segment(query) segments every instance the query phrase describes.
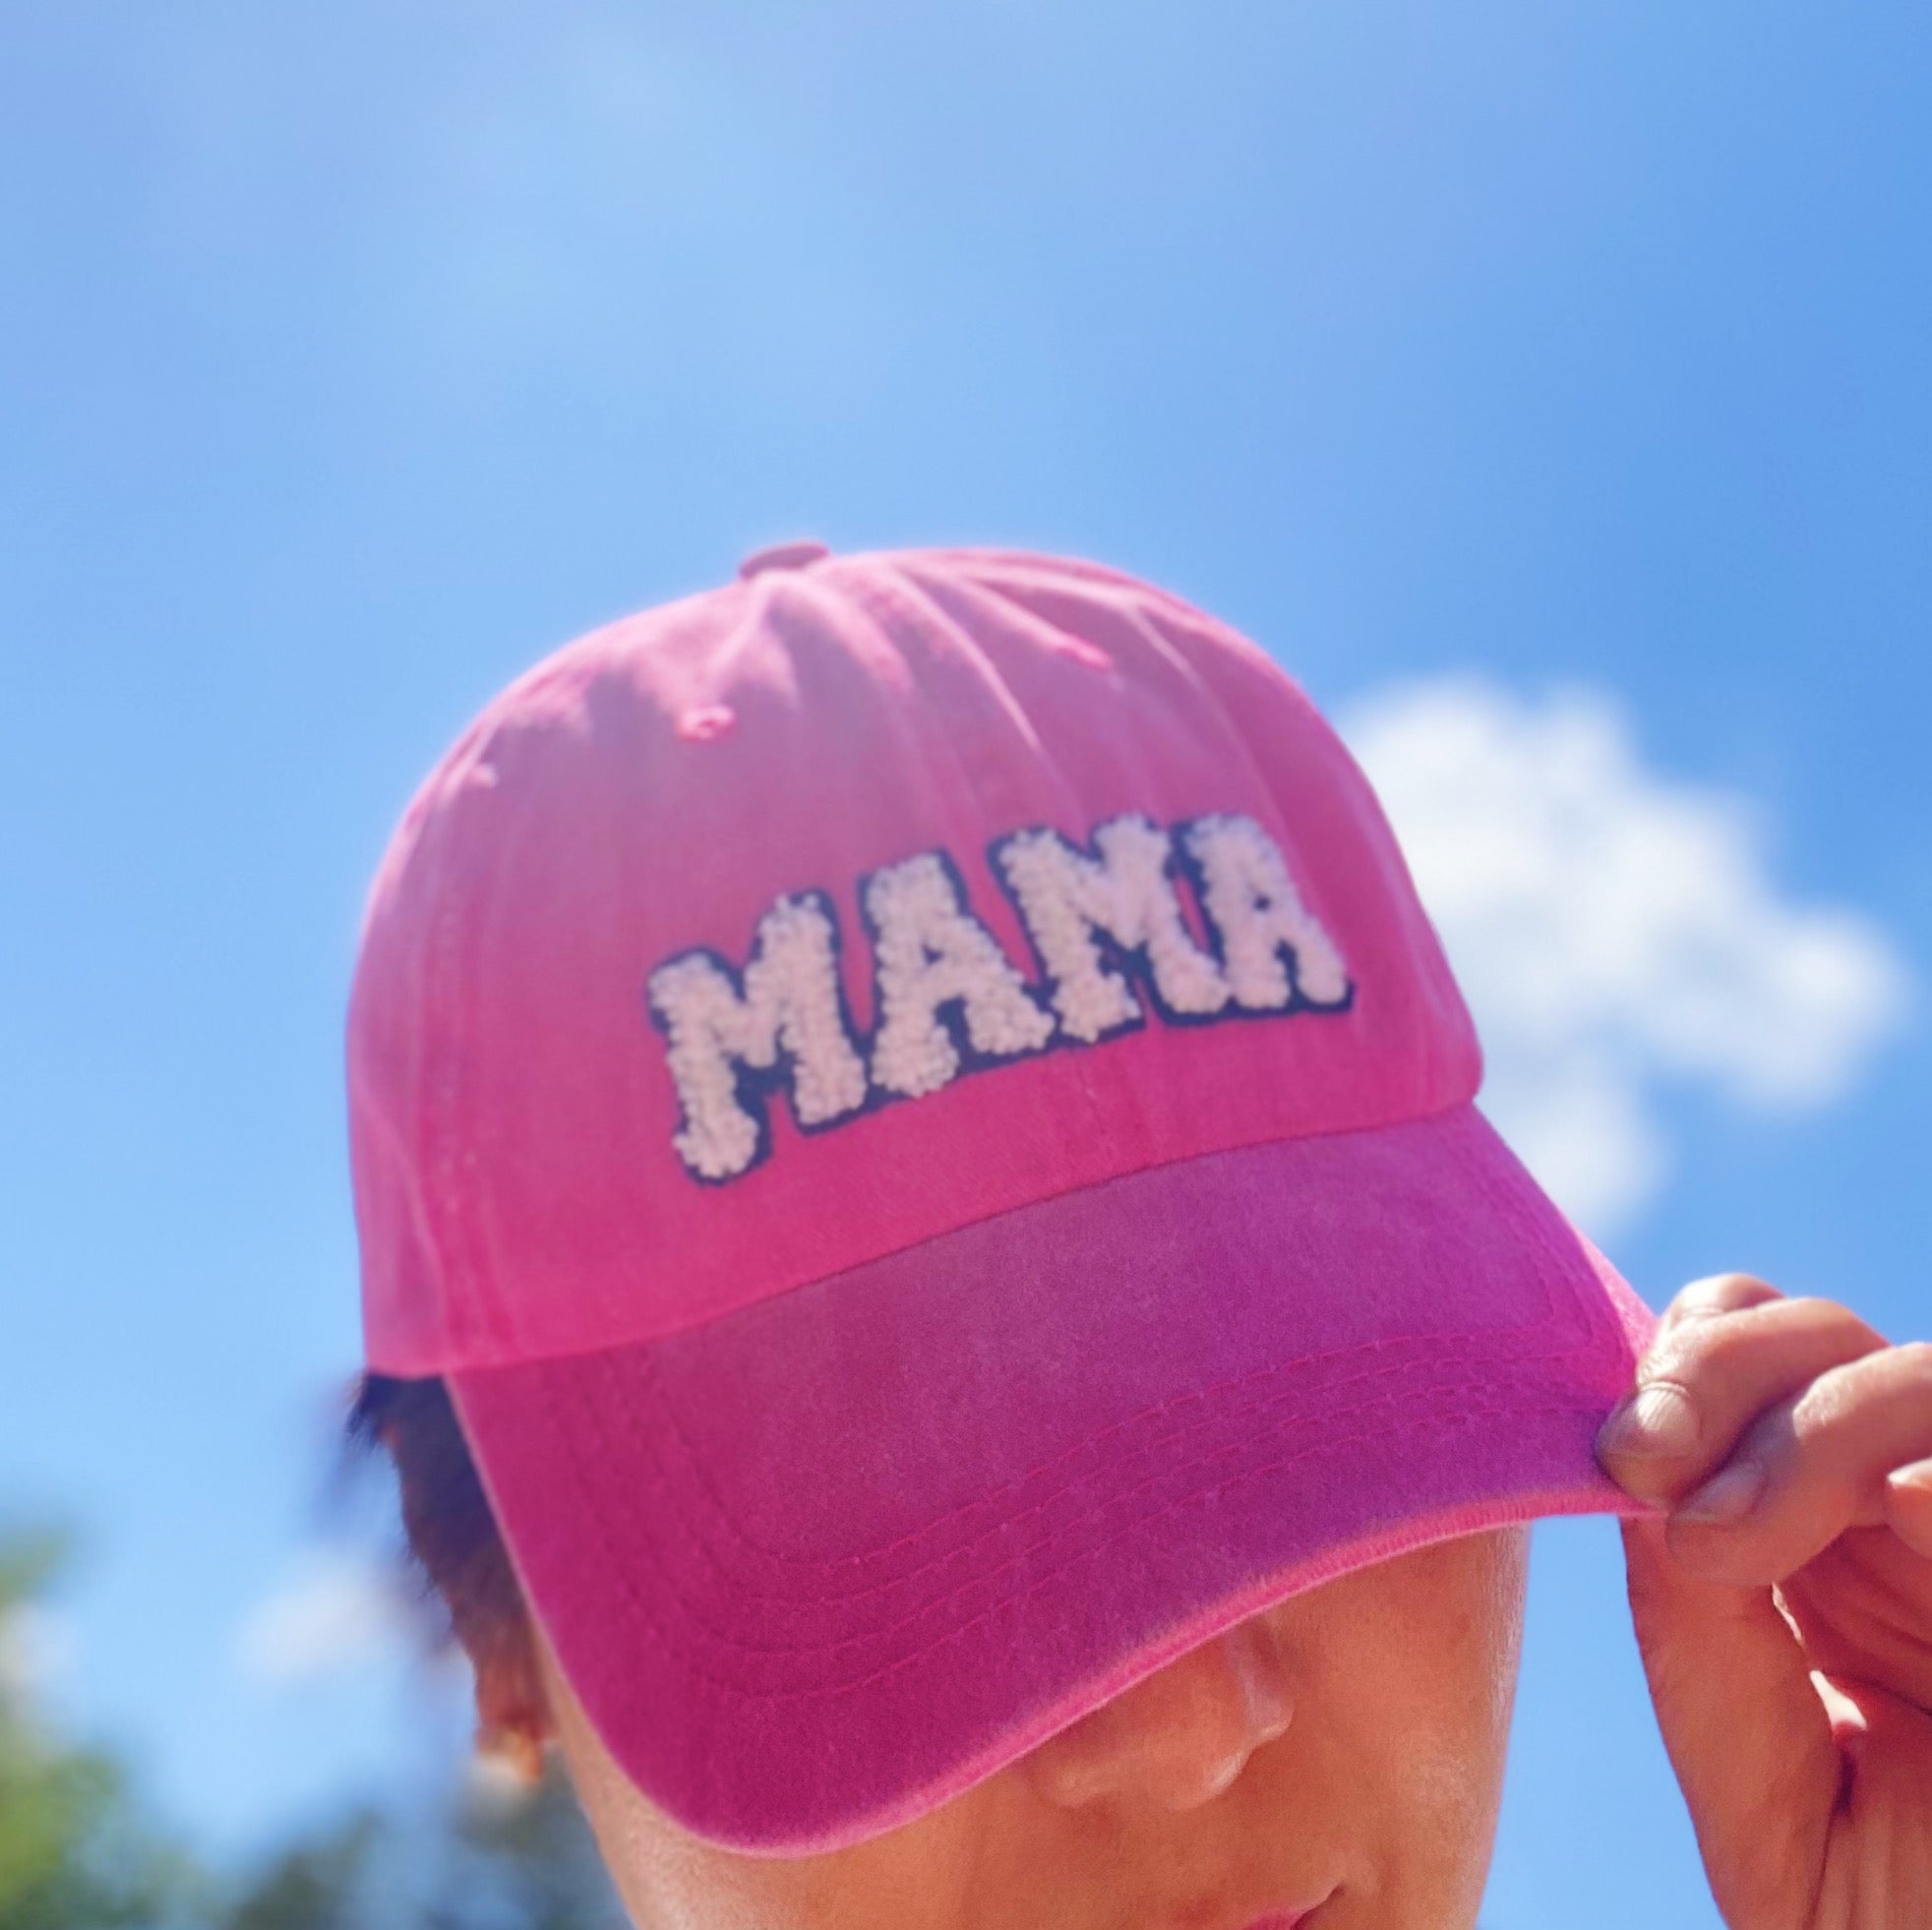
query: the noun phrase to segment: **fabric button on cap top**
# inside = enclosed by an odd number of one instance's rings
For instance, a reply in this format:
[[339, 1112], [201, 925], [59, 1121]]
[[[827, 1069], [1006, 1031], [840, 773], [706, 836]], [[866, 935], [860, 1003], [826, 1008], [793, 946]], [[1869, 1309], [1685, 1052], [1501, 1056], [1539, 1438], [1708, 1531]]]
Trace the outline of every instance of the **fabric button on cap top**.
[[738, 575], [747, 581], [767, 572], [802, 570], [831, 554], [825, 545], [815, 540], [806, 539], [785, 542], [758, 550], [746, 557], [739, 566]]

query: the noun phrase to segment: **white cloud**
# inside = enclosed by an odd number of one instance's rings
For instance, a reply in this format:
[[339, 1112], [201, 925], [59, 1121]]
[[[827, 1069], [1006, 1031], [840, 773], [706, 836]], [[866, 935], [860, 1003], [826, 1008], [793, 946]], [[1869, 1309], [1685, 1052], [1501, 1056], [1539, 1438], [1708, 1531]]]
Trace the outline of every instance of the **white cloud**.
[[1742, 799], [1665, 778], [1644, 765], [1621, 708], [1604, 693], [1573, 690], [1531, 701], [1476, 677], [1406, 684], [1372, 694], [1344, 712], [1341, 726], [1381, 796], [1476, 1017], [1488, 1060], [1484, 1107], [1527, 1163], [1574, 1216], [1600, 1235], [1628, 1223], [1666, 1181], [1672, 1159], [1658, 1101], [1670, 1085], [1702, 1085], [1745, 1107], [1802, 1109], [1828, 1104], [1849, 1089], [1906, 1009], [1908, 975], [1872, 922], [1846, 909], [1794, 903], [1770, 877], [1759, 824]]
[[244, 1675], [270, 1686], [288, 1686], [337, 1675], [400, 1654], [409, 1626], [409, 1610], [395, 1582], [367, 1560], [336, 1551], [308, 1550], [286, 1577], [249, 1610], [237, 1630], [234, 1655]]

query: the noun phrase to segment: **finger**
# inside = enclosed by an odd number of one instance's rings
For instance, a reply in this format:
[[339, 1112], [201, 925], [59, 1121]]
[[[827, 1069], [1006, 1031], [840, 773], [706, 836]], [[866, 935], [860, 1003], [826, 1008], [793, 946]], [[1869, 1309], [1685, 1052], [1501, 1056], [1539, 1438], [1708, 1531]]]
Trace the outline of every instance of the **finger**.
[[1777, 1289], [1754, 1276], [1732, 1272], [1705, 1277], [1686, 1285], [1677, 1294], [1659, 1319], [1659, 1338], [1683, 1324], [1724, 1313], [1740, 1311], [1785, 1297]]
[[1932, 1715], [1932, 1561], [1915, 1551], [1889, 1527], [1851, 1528], [1778, 1587], [1779, 1601], [1796, 1630], [1813, 1670], [1884, 1688], [1906, 1703]]
[[1869, 1355], [1822, 1374], [1794, 1399], [1772, 1409], [1751, 1427], [1725, 1466], [1676, 1506], [1666, 1526], [1670, 1549], [1680, 1563], [1705, 1578], [1740, 1586], [1776, 1584], [1812, 1559], [1848, 1528], [1884, 1525], [1893, 1511], [1888, 1476], [1932, 1455], [1932, 1344], [1918, 1343]]
[[[1639, 1365], [1635, 1392], [1607, 1419], [1598, 1438], [1598, 1459], [1614, 1479], [1638, 1499], [1665, 1505], [1674, 1503], [1718, 1470], [1758, 1416], [1836, 1367], [1885, 1349], [1884, 1339], [1841, 1305], [1821, 1299], [1772, 1297], [1725, 1308], [1711, 1301], [1660, 1330]], [[1739, 1294], [1763, 1285], [1729, 1275]]]
[[1887, 1479], [1886, 1506], [1888, 1522], [1897, 1536], [1917, 1554], [1932, 1561], [1932, 1460], [1925, 1460], [1895, 1470]]
[[1633, 1621], [1662, 1739], [1686, 1798], [1716, 1900], [1725, 1923], [1794, 1926], [1800, 1904], [1816, 1891], [1841, 1777], [1841, 1764], [1831, 1722], [1796, 1638], [1767, 1589], [1733, 1589], [1687, 1574], [1672, 1558], [1660, 1521], [1626, 1521], [1623, 1530]]

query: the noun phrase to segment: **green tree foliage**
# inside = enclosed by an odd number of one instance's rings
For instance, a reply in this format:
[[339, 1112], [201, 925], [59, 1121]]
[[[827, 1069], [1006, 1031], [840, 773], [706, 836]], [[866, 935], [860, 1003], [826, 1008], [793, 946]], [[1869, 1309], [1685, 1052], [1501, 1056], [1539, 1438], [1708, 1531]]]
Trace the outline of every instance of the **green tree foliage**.
[[370, 1894], [377, 1889], [374, 1867], [387, 1833], [382, 1819], [374, 1812], [358, 1812], [335, 1830], [279, 1850], [219, 1915], [221, 1930], [374, 1930], [378, 1922], [399, 1922], [393, 1900], [386, 1906]]
[[473, 1794], [453, 1806], [404, 1817], [367, 1808], [275, 1850], [246, 1876], [219, 1884], [142, 1818], [123, 1771], [104, 1751], [79, 1749], [61, 1740], [36, 1705], [31, 1671], [17, 1665], [20, 1630], [66, 1553], [58, 1537], [16, 1538], [0, 1542], [0, 1930], [627, 1930], [569, 1786], [555, 1777], [525, 1800]]
[[0, 1548], [0, 1930], [144, 1930], [185, 1922], [196, 1901], [193, 1872], [187, 1861], [142, 1828], [127, 1794], [122, 1771], [106, 1754], [65, 1747], [49, 1730], [36, 1708], [31, 1670], [21, 1665], [21, 1647], [32, 1602], [64, 1559], [65, 1547], [58, 1536], [19, 1537]]
[[574, 1799], [563, 1780], [553, 1778], [526, 1800], [473, 1800], [424, 1826], [371, 1812], [356, 1814], [333, 1830], [280, 1850], [229, 1905], [217, 1930], [628, 1930]]

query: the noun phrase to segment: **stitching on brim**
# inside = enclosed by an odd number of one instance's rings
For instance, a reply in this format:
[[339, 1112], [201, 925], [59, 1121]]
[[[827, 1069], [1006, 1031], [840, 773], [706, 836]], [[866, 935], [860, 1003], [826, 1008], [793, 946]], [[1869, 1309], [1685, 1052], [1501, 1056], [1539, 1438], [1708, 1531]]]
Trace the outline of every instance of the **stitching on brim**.
[[[1537, 1416], [1597, 1412], [1567, 1403], [1549, 1403], [1527, 1409], [1475, 1409], [1458, 1417], [1406, 1421], [1328, 1439], [1190, 1491], [1123, 1524], [987, 1605], [982, 1611], [856, 1677], [795, 1689], [760, 1689], [729, 1680], [694, 1661], [698, 1651], [674, 1635], [648, 1608], [629, 1574], [618, 1565], [616, 1549], [600, 1520], [599, 1537], [630, 1607], [663, 1647], [663, 1653], [689, 1678], [745, 1701], [765, 1703], [808, 1702], [858, 1693], [972, 1631], [1080, 1563], [1166, 1517], [1238, 1485], [1345, 1449], [1366, 1439], [1394, 1439], [1406, 1433], [1473, 1426], [1504, 1412], [1517, 1421]], [[722, 1648], [772, 1661], [810, 1656], [827, 1656], [892, 1635], [965, 1590], [958, 1590], [873, 1636], [857, 1636], [816, 1648], [766, 1650], [722, 1634], [692, 1614], [692, 1626]], [[1057, 1537], [1050, 1535], [968, 1586], [988, 1581], [1027, 1560]]]
[[[1128, 1486], [1110, 1491], [1094, 1510], [1047, 1531], [993, 1568], [970, 1576], [927, 1598], [893, 1622], [828, 1643], [750, 1643], [720, 1635], [719, 1639], [747, 1653], [771, 1656], [832, 1653], [842, 1648], [882, 1641], [910, 1623], [942, 1608], [972, 1589], [984, 1586], [1041, 1549], [1078, 1533], [1097, 1511], [1115, 1508], [1148, 1491], [1279, 1438], [1297, 1424], [1322, 1426], [1394, 1406], [1406, 1396], [1398, 1390], [1345, 1407], [1284, 1417], [1277, 1426], [1249, 1433], [1155, 1471]], [[716, 1634], [714, 1626], [694, 1605], [699, 1598], [680, 1585], [680, 1576], [665, 1558], [657, 1563], [667, 1585], [667, 1598], [695, 1627]], [[638, 1545], [655, 1549], [657, 1517], [644, 1511], [640, 1498], [624, 1489], [615, 1496], [619, 1506], [629, 1508]], [[1418, 1391], [1450, 1396], [1472, 1389], [1493, 1390], [1494, 1382], [1486, 1375], [1429, 1386]], [[1530, 1412], [1513, 1402], [1494, 1402], [1465, 1411], [1481, 1417]], [[836, 1598], [829, 1604], [803, 1599], [790, 1605], [799, 1614], [824, 1605], [836, 1610], [845, 1604]], [[1352, 1443], [1374, 1437], [1376, 1430], [1363, 1428], [1342, 1437]], [[579, 1476], [588, 1465], [577, 1455], [574, 1443], [566, 1443]]]
[[[931, 1534], [933, 1523], [864, 1555], [824, 1559], [776, 1554], [755, 1543], [724, 1509], [705, 1483], [698, 1463], [666, 1402], [660, 1405], [678, 1438], [690, 1486], [675, 1478], [632, 1403], [611, 1403], [607, 1409], [625, 1428], [625, 1444], [647, 1460], [670, 1502], [666, 1515], [649, 1517], [653, 1527], [667, 1520], [722, 1581], [739, 1593], [788, 1611], [835, 1610], [910, 1585], [936, 1567], [956, 1561], [989, 1539], [1008, 1534], [1092, 1482], [1124, 1474], [1128, 1463], [1177, 1446], [1206, 1430], [1254, 1416], [1314, 1392], [1322, 1402], [1344, 1390], [1373, 1382], [1416, 1378], [1438, 1361], [1411, 1361], [1356, 1374], [1313, 1390], [1295, 1387], [1246, 1404], [1205, 1411], [1184, 1425], [1149, 1438], [1043, 1494], [1017, 1513], [999, 1515], [967, 1540], [954, 1542], [896, 1575], [847, 1591], [784, 1596], [750, 1586], [685, 1520], [680, 1499], [694, 1492], [727, 1536], [755, 1559], [778, 1567], [828, 1575], [881, 1558]], [[1110, 1423], [1039, 1468], [1004, 1484], [995, 1493], [1012, 1494], [1037, 1473], [1096, 1446], [1105, 1437], [1191, 1405], [1205, 1408], [1209, 1395], [1271, 1377], [1307, 1362], [1290, 1360], [1174, 1398], [1125, 1420]], [[1488, 1369], [1547, 1365], [1572, 1357], [1563, 1352], [1529, 1353], [1504, 1350], [1484, 1353], [1481, 1363]], [[1371, 1401], [1350, 1407], [1307, 1409], [1282, 1418], [1282, 1426], [1299, 1418], [1314, 1424], [1367, 1409]], [[949, 1522], [970, 1511], [993, 1509], [993, 1498], [984, 1495], [940, 1520]], [[1169, 1477], [1195, 1464], [1196, 1457], [1173, 1463], [1161, 1473]], [[1479, 1379], [1452, 1381], [1451, 1387], [1491, 1384], [1491, 1373]]]
[[[1459, 1431], [1500, 1415], [1520, 1420], [1534, 1416], [1598, 1412], [1595, 1404], [1559, 1401], [1524, 1406], [1474, 1408], [1450, 1417], [1433, 1417], [1338, 1435], [1176, 1497], [1162, 1506], [1128, 1519], [1089, 1545], [1032, 1577], [1025, 1585], [996, 1598], [978, 1613], [859, 1676], [798, 1689], [766, 1690], [728, 1680], [695, 1663], [696, 1649], [677, 1638], [646, 1604], [619, 1555], [600, 1512], [592, 1513], [603, 1556], [634, 1617], [658, 1639], [665, 1655], [687, 1676], [724, 1694], [765, 1705], [812, 1701], [854, 1694], [956, 1640], [1087, 1558], [1091, 1559], [1112, 1544], [1187, 1506], [1298, 1463], [1322, 1458], [1366, 1439], [1391, 1440], [1406, 1434]], [[886, 1638], [966, 1592], [1019, 1565], [1062, 1537], [1054, 1534], [1040, 1539], [996, 1568], [947, 1593], [884, 1629], [824, 1645], [771, 1651], [736, 1640], [704, 1622], [685, 1606], [693, 1627], [722, 1648], [770, 1660], [833, 1655]]]

